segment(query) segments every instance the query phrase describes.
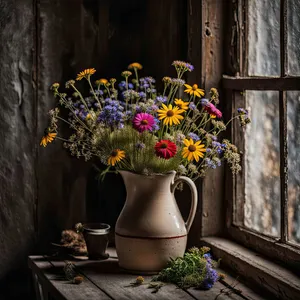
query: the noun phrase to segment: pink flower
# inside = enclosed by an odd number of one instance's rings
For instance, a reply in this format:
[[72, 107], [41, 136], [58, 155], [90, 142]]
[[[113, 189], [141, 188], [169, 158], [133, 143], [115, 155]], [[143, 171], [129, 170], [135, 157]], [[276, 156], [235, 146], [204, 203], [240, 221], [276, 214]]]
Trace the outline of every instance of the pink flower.
[[147, 113], [140, 113], [136, 114], [133, 120], [133, 127], [139, 131], [140, 132], [142, 132], [146, 130], [152, 130], [153, 126], [155, 125], [155, 121], [153, 116]]
[[207, 112], [212, 116], [219, 118], [223, 117], [222, 116], [222, 112], [215, 107], [212, 103], [209, 103], [204, 107]]

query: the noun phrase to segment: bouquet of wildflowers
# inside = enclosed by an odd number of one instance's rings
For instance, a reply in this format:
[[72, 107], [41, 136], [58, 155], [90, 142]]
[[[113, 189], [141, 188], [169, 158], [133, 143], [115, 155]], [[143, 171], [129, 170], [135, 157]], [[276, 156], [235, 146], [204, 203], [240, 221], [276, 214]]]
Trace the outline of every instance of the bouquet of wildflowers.
[[[107, 167], [103, 173], [119, 170], [126, 170], [140, 174], [149, 175], [157, 173], [165, 173], [174, 170], [193, 179], [203, 177], [208, 169], [220, 166], [222, 160], [226, 160], [230, 166], [233, 173], [237, 173], [240, 169], [240, 156], [236, 147], [228, 139], [218, 140], [218, 136], [234, 118], [238, 118], [243, 126], [250, 122], [248, 111], [241, 108], [226, 125], [222, 119], [222, 113], [217, 107], [219, 100], [218, 92], [214, 87], [210, 90], [209, 97], [205, 98], [205, 92], [195, 84], [189, 85], [183, 80], [185, 72], [191, 72], [194, 68], [191, 64], [181, 61], [173, 61], [173, 65], [177, 74], [175, 78], [163, 77], [163, 88], [162, 92], [157, 91], [154, 77], [139, 77], [139, 72], [142, 68], [141, 64], [133, 63], [121, 74], [123, 79], [118, 83], [114, 77], [108, 80], [104, 78], [92, 81], [91, 77], [97, 70], [88, 68], [78, 74], [76, 80], [70, 80], [65, 83], [65, 91], [61, 91], [59, 83], [54, 83], [51, 88], [61, 107], [66, 108], [69, 112], [67, 118], [61, 115], [60, 108], [56, 107], [49, 112], [50, 118], [50, 123], [41, 141], [44, 147], [55, 139], [63, 140], [65, 147], [76, 157], [84, 157], [86, 161], [96, 156]], [[72, 129], [72, 134], [68, 137], [60, 136], [58, 130], [60, 122], [65, 123]], [[78, 89], [78, 81], [85, 81], [89, 91], [88, 96], [84, 96]]]

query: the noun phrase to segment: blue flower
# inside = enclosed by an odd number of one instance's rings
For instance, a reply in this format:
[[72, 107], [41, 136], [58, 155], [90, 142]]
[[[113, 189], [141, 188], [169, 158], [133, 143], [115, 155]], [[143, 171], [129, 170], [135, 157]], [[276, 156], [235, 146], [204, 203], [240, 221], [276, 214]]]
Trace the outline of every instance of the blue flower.
[[195, 141], [199, 141], [200, 139], [200, 138], [197, 134], [193, 133], [189, 133], [188, 136]]
[[153, 132], [159, 130], [160, 126], [159, 125], [160, 121], [158, 120], [160, 119], [154, 118], [155, 123], [151, 130], [149, 131]]
[[215, 147], [221, 147], [221, 144], [220, 143], [216, 141], [212, 141], [212, 146]]
[[156, 101], [162, 103], [166, 103], [167, 101], [167, 97], [165, 96], [158, 96], [157, 98], [156, 96]]
[[119, 101], [110, 99], [111, 98], [107, 98], [106, 100], [105, 98], [105, 105], [100, 113], [98, 117], [98, 121], [106, 124], [110, 126], [115, 126], [118, 128], [122, 128], [123, 125], [122, 122], [125, 115], [122, 111], [125, 109], [120, 105]]
[[201, 105], [203, 106], [207, 106], [209, 104], [209, 100], [204, 98], [202, 99], [201, 100]]
[[[126, 88], [126, 83], [125, 81], [121, 81], [118, 85], [119, 89], [122, 91], [124, 91]], [[128, 83], [128, 89], [133, 89], [134, 87], [135, 86], [131, 83]]]
[[189, 72], [193, 71], [194, 70], [194, 66], [189, 63], [186, 63], [185, 65]]
[[95, 93], [98, 97], [100, 95], [101, 97], [104, 93], [102, 90], [98, 89], [96, 91], [95, 89]]
[[140, 97], [142, 98], [146, 98], [146, 93], [144, 92], [139, 92]]
[[205, 158], [205, 160], [204, 160], [207, 166], [208, 167], [214, 169], [216, 169], [216, 166], [214, 162], [209, 158]]
[[207, 263], [206, 268], [206, 275], [201, 287], [204, 289], [210, 289], [219, 278], [217, 271], [212, 268], [211, 264]]
[[195, 110], [196, 108], [196, 106], [194, 102], [190, 102], [189, 107], [191, 110]]

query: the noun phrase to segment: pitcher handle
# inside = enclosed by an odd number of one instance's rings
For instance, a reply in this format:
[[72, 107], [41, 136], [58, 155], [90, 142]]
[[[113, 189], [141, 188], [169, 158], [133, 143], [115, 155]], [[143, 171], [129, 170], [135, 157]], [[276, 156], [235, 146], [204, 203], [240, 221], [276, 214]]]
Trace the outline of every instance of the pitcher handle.
[[186, 222], [185, 223], [187, 231], [188, 233], [190, 229], [194, 219], [196, 212], [197, 205], [198, 201], [198, 195], [196, 186], [194, 182], [189, 178], [185, 176], [179, 176], [174, 182], [174, 183], [171, 188], [172, 193], [174, 193], [177, 186], [181, 181], [187, 183], [191, 191], [192, 200], [191, 203], [191, 207], [189, 215]]

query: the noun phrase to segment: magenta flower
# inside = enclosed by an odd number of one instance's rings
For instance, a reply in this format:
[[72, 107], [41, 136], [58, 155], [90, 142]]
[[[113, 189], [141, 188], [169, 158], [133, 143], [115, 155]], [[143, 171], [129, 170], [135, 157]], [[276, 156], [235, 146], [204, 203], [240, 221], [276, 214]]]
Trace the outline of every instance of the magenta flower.
[[136, 114], [133, 120], [133, 127], [139, 131], [140, 132], [142, 132], [146, 130], [152, 130], [155, 124], [155, 121], [153, 116], [147, 113], [139, 113], [137, 114]]
[[222, 116], [222, 112], [215, 107], [212, 103], [209, 103], [204, 106], [206, 107], [204, 107], [207, 112], [213, 117], [221, 118]]

